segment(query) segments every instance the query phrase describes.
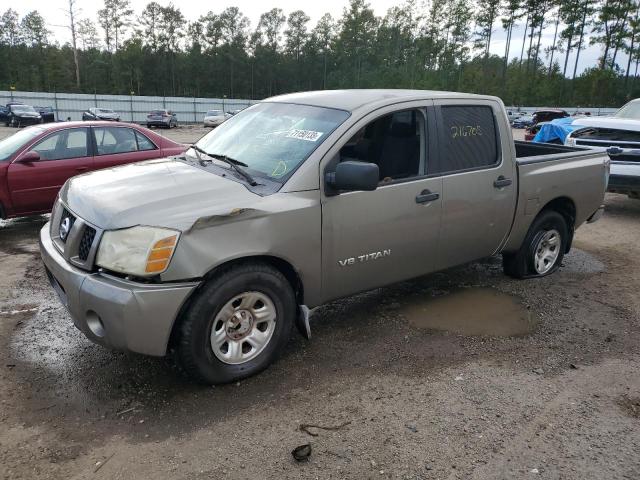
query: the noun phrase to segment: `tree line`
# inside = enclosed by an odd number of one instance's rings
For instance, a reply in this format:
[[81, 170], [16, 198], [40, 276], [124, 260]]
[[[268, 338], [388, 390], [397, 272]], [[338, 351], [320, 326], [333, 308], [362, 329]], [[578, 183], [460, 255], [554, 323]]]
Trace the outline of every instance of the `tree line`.
[[[262, 14], [255, 28], [236, 6], [217, 12], [210, 11], [194, 20], [187, 20], [177, 5], [162, 6], [153, 0], [140, 12], [133, 11], [129, 0], [105, 0], [95, 19], [80, 18], [75, 0], [68, 0], [67, 18], [72, 41], [60, 44], [53, 39], [45, 18], [36, 10], [21, 17], [11, 7], [0, 16], [0, 89], [118, 94], [245, 98], [258, 99], [287, 92], [316, 89], [357, 88], [407, 88], [449, 90], [498, 95], [509, 105], [544, 105], [615, 106], [640, 95], [638, 68], [640, 61], [640, 0], [430, 0], [425, 4], [411, 0], [390, 9], [380, 18], [365, 0], [349, 0], [339, 19], [325, 13], [313, 26], [303, 9], [287, 14], [277, 7]], [[596, 45], [601, 53], [598, 63], [581, 70], [581, 53], [590, 45]], [[504, 52], [497, 54], [491, 47], [499, 30], [505, 32]], [[541, 39], [549, 33], [552, 43], [544, 48]]]

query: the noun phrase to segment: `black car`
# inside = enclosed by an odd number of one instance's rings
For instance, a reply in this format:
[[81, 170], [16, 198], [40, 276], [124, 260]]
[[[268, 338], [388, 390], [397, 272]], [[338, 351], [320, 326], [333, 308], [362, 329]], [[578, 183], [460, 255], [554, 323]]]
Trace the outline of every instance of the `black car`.
[[7, 123], [8, 119], [9, 119], [10, 107], [13, 105], [25, 105], [21, 102], [13, 102], [13, 101], [8, 103], [4, 106], [0, 106], [0, 123]]
[[53, 108], [53, 107], [34, 106], [34, 109], [39, 112], [42, 118], [42, 123], [49, 123], [54, 122], [56, 121], [55, 116], [55, 112]]
[[20, 127], [30, 125], [38, 124], [42, 123], [42, 116], [32, 106], [21, 104], [12, 104], [8, 106], [8, 111], [4, 120], [5, 126]]
[[93, 107], [82, 113], [82, 120], [85, 121], [99, 120], [108, 121], [120, 121], [120, 115], [113, 110], [105, 108]]

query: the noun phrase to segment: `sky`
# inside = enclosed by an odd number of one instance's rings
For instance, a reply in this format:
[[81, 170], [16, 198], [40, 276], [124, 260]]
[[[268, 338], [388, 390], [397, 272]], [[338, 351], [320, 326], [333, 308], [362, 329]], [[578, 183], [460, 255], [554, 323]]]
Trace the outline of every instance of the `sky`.
[[[179, 7], [188, 20], [193, 20], [211, 10], [217, 13], [230, 6], [237, 6], [251, 21], [251, 27], [255, 28], [261, 13], [276, 7], [283, 9], [286, 14], [298, 9], [303, 9], [311, 18], [310, 26], [314, 25], [323, 14], [329, 12], [336, 18], [340, 17], [344, 8], [347, 4], [347, 0], [326, 0], [308, 3], [291, 0], [273, 0], [269, 3], [253, 0], [218, 0], [211, 2], [188, 0], [180, 0], [172, 2]], [[48, 27], [57, 41], [63, 44], [71, 39], [69, 31], [64, 25], [68, 22], [63, 8], [68, 6], [68, 0], [22, 0], [17, 4], [10, 5], [22, 16], [32, 10], [39, 10], [48, 22]], [[87, 17], [96, 21], [98, 9], [102, 7], [102, 0], [77, 0], [81, 18]], [[598, 46], [588, 46], [581, 54], [578, 75], [586, 68], [596, 65], [600, 50]], [[501, 56], [504, 54], [506, 36], [500, 25], [496, 22], [491, 48], [491, 52]], [[397, 0], [368, 0], [377, 16], [383, 16], [389, 8], [401, 3]], [[519, 56], [522, 42], [524, 24], [519, 24], [513, 35], [510, 57]], [[553, 27], [548, 27], [543, 33], [542, 48], [551, 45], [553, 38]], [[138, 15], [150, 0], [131, 0], [131, 6]], [[571, 75], [575, 57], [573, 52], [569, 60], [568, 76]], [[619, 63], [626, 68], [627, 56], [619, 55]], [[168, 5], [171, 0], [155, 0], [162, 5]]]

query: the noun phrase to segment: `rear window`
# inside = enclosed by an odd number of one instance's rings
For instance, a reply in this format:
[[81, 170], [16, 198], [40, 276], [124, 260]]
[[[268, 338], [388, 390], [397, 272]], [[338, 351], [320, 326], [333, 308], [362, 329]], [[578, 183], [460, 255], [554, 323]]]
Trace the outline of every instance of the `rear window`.
[[429, 174], [462, 171], [489, 167], [499, 162], [498, 154], [496, 128], [492, 107], [487, 106], [443, 106], [441, 110], [443, 129], [441, 152], [435, 162], [431, 162]]

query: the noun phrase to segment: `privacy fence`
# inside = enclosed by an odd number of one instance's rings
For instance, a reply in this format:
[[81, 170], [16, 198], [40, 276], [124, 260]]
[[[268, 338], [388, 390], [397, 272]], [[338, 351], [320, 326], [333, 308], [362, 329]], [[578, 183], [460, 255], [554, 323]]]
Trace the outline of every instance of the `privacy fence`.
[[55, 93], [8, 91], [0, 91], [0, 105], [4, 105], [12, 101], [19, 102], [35, 106], [52, 107], [56, 111], [56, 120], [81, 120], [83, 112], [92, 107], [98, 107], [112, 109], [119, 113], [122, 121], [145, 123], [148, 112], [158, 109], [165, 109], [176, 113], [179, 121], [183, 123], [201, 123], [208, 110], [223, 110], [228, 112], [245, 108], [256, 102], [244, 99], [210, 98], [164, 97], [88, 94]]
[[[0, 106], [12, 101], [17, 101], [35, 106], [45, 106], [55, 108], [57, 120], [81, 120], [82, 112], [92, 107], [99, 107], [112, 109], [120, 113], [123, 121], [142, 123], [146, 122], [146, 116], [151, 110], [162, 109], [169, 110], [177, 114], [179, 122], [186, 123], [201, 123], [207, 111], [216, 109], [228, 112], [241, 109], [258, 102], [258, 100], [217, 98], [204, 98], [122, 95], [80, 94], [7, 91], [0, 91]], [[570, 113], [589, 111], [593, 115], [606, 115], [614, 113], [617, 108], [582, 108], [578, 106], [560, 107]], [[528, 113], [532, 113], [541, 107], [506, 107], [512, 110], [518, 110]]]

